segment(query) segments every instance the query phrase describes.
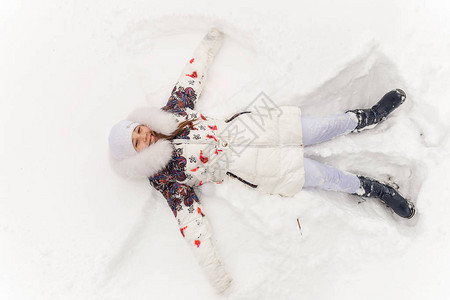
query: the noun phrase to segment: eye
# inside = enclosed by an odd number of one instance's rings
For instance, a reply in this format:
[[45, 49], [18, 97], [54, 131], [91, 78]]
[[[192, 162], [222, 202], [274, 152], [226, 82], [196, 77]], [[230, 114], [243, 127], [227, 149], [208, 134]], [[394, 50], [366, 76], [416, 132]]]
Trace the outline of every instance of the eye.
[[140, 133], [141, 127], [138, 127], [138, 133]]

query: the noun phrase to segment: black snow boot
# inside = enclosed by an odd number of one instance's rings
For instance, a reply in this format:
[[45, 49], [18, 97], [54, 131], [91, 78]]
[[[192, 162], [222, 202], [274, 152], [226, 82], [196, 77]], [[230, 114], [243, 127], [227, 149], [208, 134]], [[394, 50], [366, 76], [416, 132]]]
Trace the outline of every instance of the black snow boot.
[[361, 176], [358, 176], [360, 183], [361, 189], [364, 190], [357, 194], [361, 196], [378, 198], [384, 203], [388, 206], [391, 207], [394, 212], [401, 217], [410, 219], [414, 216], [415, 212], [415, 207], [413, 203], [407, 200], [400, 195], [397, 190], [385, 184], [383, 184], [373, 179]]
[[382, 121], [393, 111], [403, 103], [406, 99], [406, 93], [400, 89], [396, 89], [389, 92], [382, 97], [381, 100], [369, 109], [359, 109], [346, 111], [349, 112], [355, 113], [358, 119], [358, 123], [354, 131], [360, 131], [364, 129], [372, 128], [377, 124]]

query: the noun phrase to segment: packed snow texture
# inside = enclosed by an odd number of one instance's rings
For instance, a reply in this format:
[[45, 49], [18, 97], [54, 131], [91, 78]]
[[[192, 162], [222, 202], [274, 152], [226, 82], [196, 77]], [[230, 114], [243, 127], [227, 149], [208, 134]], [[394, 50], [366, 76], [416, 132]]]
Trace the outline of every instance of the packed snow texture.
[[[450, 55], [450, 1], [393, 0], [369, 1], [223, 1], [219, 2], [159, 1], [9, 1], [0, 2], [1, 161], [0, 186], [0, 299], [450, 299], [450, 294], [449, 171]], [[408, 93], [407, 101], [385, 121], [372, 129], [304, 149], [307, 156], [342, 169], [400, 185], [400, 192], [415, 203], [419, 214], [412, 220], [400, 219], [377, 200], [317, 190], [304, 190], [291, 198], [262, 194], [230, 178], [222, 185], [206, 184], [198, 192], [211, 224], [219, 251], [234, 281], [225, 295], [216, 295], [179, 232], [175, 219], [162, 196], [144, 180], [127, 181], [115, 174], [109, 164], [107, 139], [110, 127], [140, 105], [164, 106], [182, 68], [208, 29], [214, 26], [225, 32], [224, 44], [213, 64], [197, 109], [207, 115], [224, 118], [244, 108], [263, 90], [275, 103], [301, 106], [304, 115], [327, 115], [371, 106], [387, 91], [400, 87]]]

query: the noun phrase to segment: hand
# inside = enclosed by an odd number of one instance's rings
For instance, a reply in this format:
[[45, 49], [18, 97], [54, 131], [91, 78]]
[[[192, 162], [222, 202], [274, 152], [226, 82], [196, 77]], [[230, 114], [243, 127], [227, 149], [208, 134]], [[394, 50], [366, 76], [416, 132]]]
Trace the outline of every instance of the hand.
[[213, 27], [211, 28], [210, 28], [208, 32], [208, 36], [212, 36], [210, 37], [215, 38], [222, 36], [223, 34], [220, 30], [214, 27]]

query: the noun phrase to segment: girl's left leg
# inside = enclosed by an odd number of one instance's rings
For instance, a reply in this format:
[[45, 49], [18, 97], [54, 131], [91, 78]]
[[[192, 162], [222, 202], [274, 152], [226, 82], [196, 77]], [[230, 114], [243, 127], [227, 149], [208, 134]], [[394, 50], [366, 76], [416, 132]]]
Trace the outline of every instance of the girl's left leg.
[[404, 218], [412, 218], [415, 213], [415, 208], [413, 203], [407, 200], [395, 189], [374, 179], [355, 175], [321, 163], [305, 157], [304, 161], [305, 179], [304, 188], [318, 188], [331, 191], [342, 192], [368, 197], [378, 198], [384, 203], [391, 207], [396, 214]]
[[321, 163], [311, 159], [305, 157], [304, 161], [305, 179], [304, 188], [318, 188], [327, 190], [332, 191], [343, 192], [352, 194], [356, 194], [360, 188], [360, 181], [356, 175], [346, 172], [344, 172], [338, 169]]

